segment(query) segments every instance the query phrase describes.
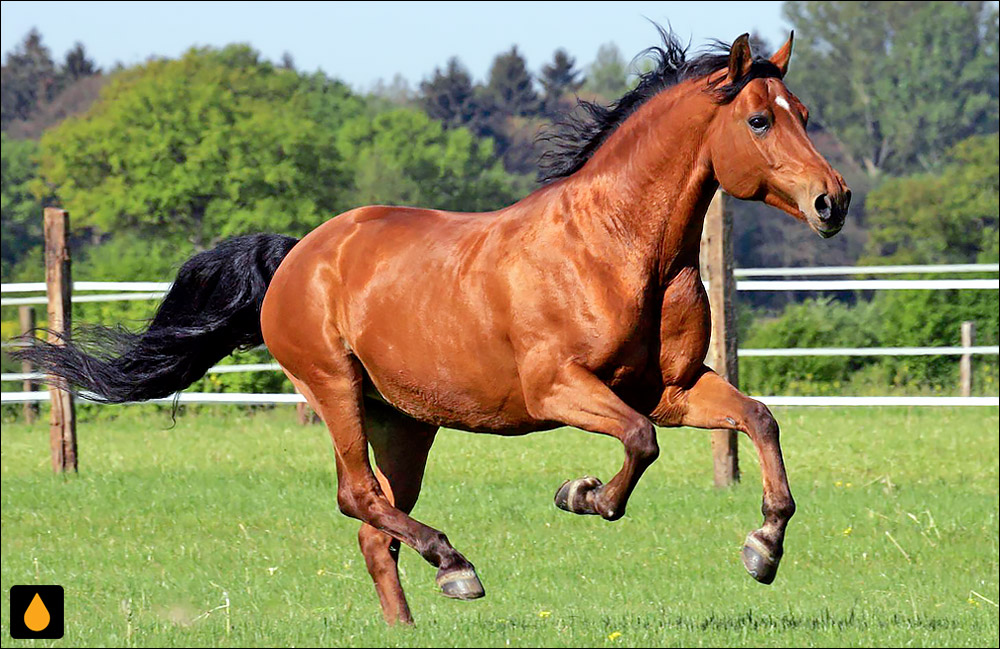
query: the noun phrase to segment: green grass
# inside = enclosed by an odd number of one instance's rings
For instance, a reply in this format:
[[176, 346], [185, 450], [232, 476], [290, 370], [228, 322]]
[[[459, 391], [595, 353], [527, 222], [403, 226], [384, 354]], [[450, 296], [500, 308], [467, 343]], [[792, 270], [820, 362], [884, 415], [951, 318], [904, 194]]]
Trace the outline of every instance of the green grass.
[[[789, 529], [785, 558], [774, 586], [761, 586], [744, 573], [737, 554], [745, 533], [759, 525], [760, 483], [754, 448], [741, 440], [744, 482], [732, 490], [713, 490], [707, 434], [687, 429], [660, 431], [661, 456], [634, 492], [626, 518], [615, 523], [558, 512], [551, 501], [560, 482], [589, 473], [608, 479], [622, 461], [615, 441], [569, 429], [510, 439], [443, 431], [435, 448], [415, 516], [442, 530], [477, 567], [488, 593], [484, 600], [460, 603], [438, 596], [433, 569], [409, 549], [402, 550], [403, 581], [418, 624], [415, 629], [386, 629], [356, 542], [357, 524], [336, 511], [332, 451], [321, 426], [298, 427], [290, 408], [253, 415], [209, 409], [179, 418], [173, 429], [162, 410], [132, 407], [115, 419], [80, 424], [81, 475], [55, 478], [49, 468], [46, 425], [3, 424], [2, 446], [2, 585], [57, 582], [66, 588], [66, 636], [52, 645], [572, 646], [864, 645], [998, 646], [998, 609], [998, 590], [998, 410], [994, 408], [778, 409], [786, 461], [799, 509]], [[11, 640], [7, 634], [9, 609], [3, 605], [3, 646], [49, 645]]]

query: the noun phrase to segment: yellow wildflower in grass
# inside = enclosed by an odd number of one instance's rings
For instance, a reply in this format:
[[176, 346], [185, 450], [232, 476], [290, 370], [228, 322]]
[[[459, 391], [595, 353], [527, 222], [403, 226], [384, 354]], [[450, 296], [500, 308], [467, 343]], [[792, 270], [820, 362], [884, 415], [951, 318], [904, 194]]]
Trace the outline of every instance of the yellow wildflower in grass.
[[622, 636], [622, 632], [616, 631], [608, 635], [608, 639], [609, 641], [613, 641]]
[[551, 611], [543, 610], [538, 612], [538, 616], [541, 618], [547, 618], [551, 616]]
[[846, 536], [850, 536], [853, 530], [853, 526], [848, 527], [842, 531], [842, 535]]

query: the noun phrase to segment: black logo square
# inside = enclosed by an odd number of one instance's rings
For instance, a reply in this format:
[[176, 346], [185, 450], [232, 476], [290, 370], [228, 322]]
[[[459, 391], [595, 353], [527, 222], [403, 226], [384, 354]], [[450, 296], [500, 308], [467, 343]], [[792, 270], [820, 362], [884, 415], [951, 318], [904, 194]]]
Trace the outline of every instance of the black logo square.
[[10, 636], [15, 639], [58, 639], [64, 636], [64, 590], [62, 586], [54, 585], [15, 585], [10, 588]]

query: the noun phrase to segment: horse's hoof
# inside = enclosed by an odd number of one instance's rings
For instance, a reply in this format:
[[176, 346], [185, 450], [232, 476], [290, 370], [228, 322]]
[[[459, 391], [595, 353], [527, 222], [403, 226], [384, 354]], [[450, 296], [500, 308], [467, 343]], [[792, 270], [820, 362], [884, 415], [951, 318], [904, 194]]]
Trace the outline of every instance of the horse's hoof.
[[781, 557], [780, 551], [776, 554], [769, 549], [752, 531], [748, 536], [742, 549], [741, 556], [745, 568], [754, 579], [763, 584], [771, 584], [775, 578]]
[[463, 568], [446, 572], [439, 571], [436, 580], [444, 595], [450, 598], [465, 600], [479, 599], [485, 595], [485, 591], [474, 569], [470, 568]]
[[572, 513], [585, 515], [600, 514], [592, 506], [587, 497], [589, 493], [601, 487], [603, 484], [597, 477], [587, 476], [574, 480], [568, 480], [561, 485], [555, 496], [555, 504], [558, 508]]

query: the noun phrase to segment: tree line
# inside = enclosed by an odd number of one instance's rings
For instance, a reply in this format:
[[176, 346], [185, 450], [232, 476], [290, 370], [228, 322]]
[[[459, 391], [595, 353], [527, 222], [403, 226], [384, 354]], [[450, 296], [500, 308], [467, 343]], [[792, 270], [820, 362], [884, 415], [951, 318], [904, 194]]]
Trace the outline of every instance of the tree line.
[[[611, 103], [627, 90], [642, 59], [629, 63], [614, 44], [601, 45], [590, 65], [581, 65], [563, 49], [534, 69], [516, 46], [496, 56], [485, 79], [477, 81], [456, 56], [430, 72], [414, 87], [399, 77], [362, 93], [323, 73], [298, 70], [290, 53], [271, 63], [248, 45], [190, 49], [184, 56], [101, 70], [79, 43], [57, 62], [35, 30], [5, 56], [2, 72], [2, 161], [0, 213], [3, 282], [41, 278], [41, 205], [60, 204], [73, 214], [76, 277], [97, 280], [168, 278], [183, 259], [227, 236], [261, 230], [302, 235], [337, 213], [364, 204], [402, 204], [468, 211], [491, 210], [514, 202], [536, 188], [537, 133], [575, 106], [576, 97]], [[788, 85], [811, 109], [810, 134], [819, 149], [846, 177], [856, 194], [847, 226], [837, 238], [823, 241], [785, 215], [758, 203], [731, 201], [738, 267], [905, 263], [997, 262], [1000, 165], [998, 130], [998, 12], [994, 2], [829, 2], [785, 2], [784, 15], [797, 31]], [[996, 344], [998, 303], [996, 291], [882, 293], [869, 301], [844, 294], [837, 303], [784, 304], [790, 295], [742, 294], [741, 337], [748, 347], [956, 345], [959, 320], [976, 320], [981, 344]], [[953, 387], [953, 358], [746, 359], [743, 388], [759, 392], [882, 391], [886, 383], [918, 390]], [[149, 303], [81, 304], [83, 320], [110, 324], [149, 317]], [[212, 377], [201, 389], [284, 390], [281, 376], [232, 374]], [[996, 392], [996, 359], [977, 363], [986, 390]], [[772, 44], [757, 35], [751, 41], [758, 55], [769, 55]]]
[[[401, 203], [472, 211], [492, 209], [513, 202], [533, 189], [540, 130], [573, 108], [576, 96], [610, 103], [630, 87], [630, 65], [613, 43], [601, 46], [591, 64], [583, 67], [561, 48], [534, 73], [517, 46], [496, 56], [485, 80], [476, 81], [456, 56], [432, 71], [413, 89], [400, 79], [361, 93], [326, 75], [296, 70], [291, 54], [274, 64], [247, 45], [192, 49], [177, 60], [157, 59], [102, 72], [79, 43], [56, 62], [35, 30], [5, 56], [2, 72], [3, 187], [3, 276], [33, 274], [40, 234], [37, 219], [41, 202], [57, 202], [71, 210], [83, 247], [95, 250], [117, 238], [169, 240], [178, 257], [230, 235], [259, 229], [301, 234], [340, 211], [366, 203]], [[844, 171], [856, 194], [849, 225], [839, 238], [822, 242], [775, 211], [757, 204], [734, 202], [737, 262], [740, 266], [850, 264], [860, 260], [969, 261], [996, 256], [996, 137], [998, 120], [997, 5], [989, 2], [785, 2], [784, 14], [798, 31], [788, 85], [811, 107], [810, 133], [823, 153]], [[771, 44], [755, 36], [756, 52], [767, 56]]]

